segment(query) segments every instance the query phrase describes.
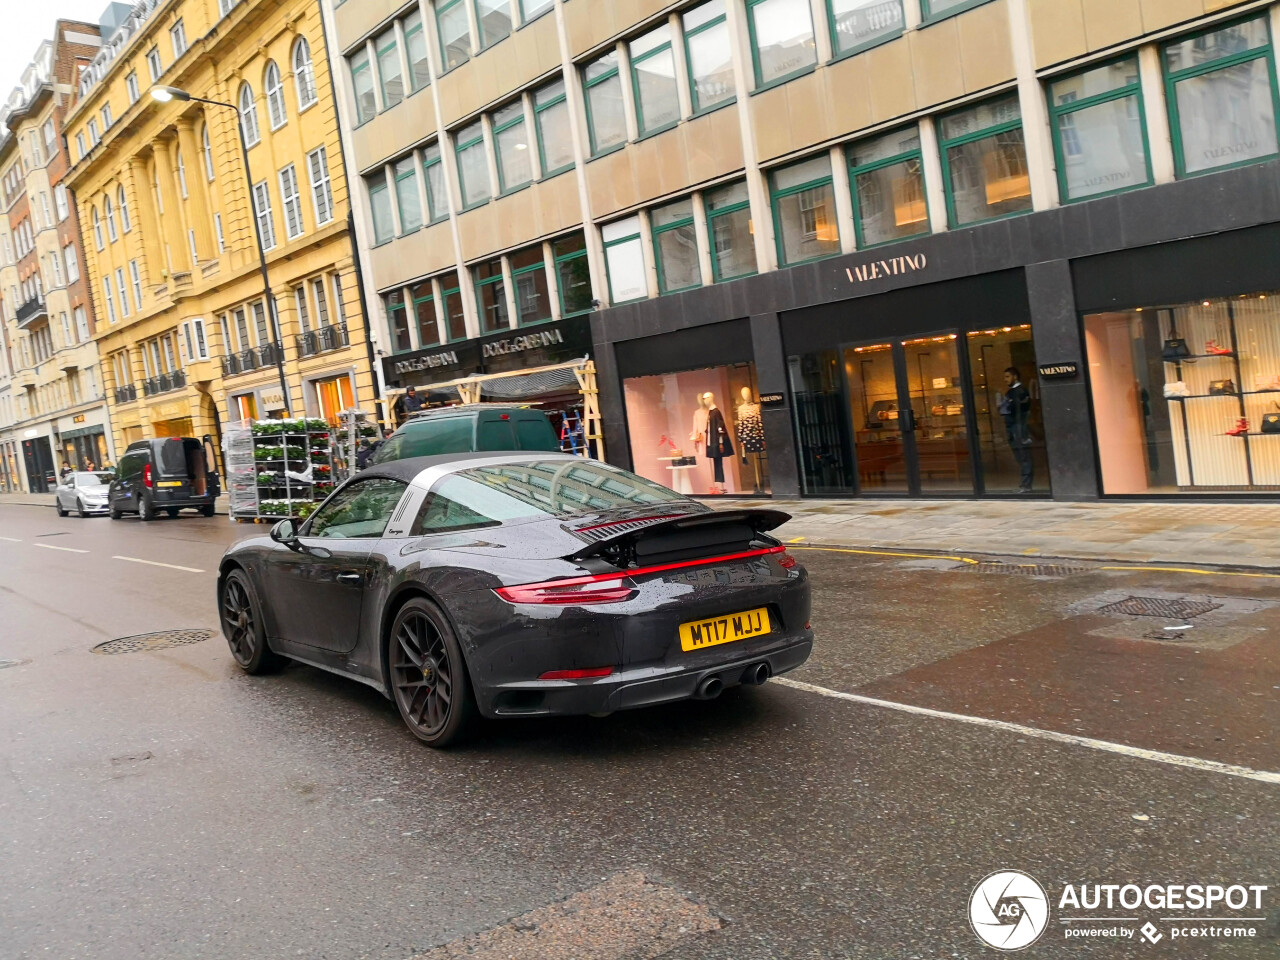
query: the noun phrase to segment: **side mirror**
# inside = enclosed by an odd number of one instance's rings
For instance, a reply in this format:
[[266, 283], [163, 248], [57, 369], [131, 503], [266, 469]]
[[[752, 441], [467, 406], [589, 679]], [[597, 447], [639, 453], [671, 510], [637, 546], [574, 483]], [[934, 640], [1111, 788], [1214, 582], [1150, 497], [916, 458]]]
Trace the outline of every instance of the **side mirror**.
[[270, 534], [271, 539], [292, 549], [297, 549], [298, 543], [298, 527], [296, 521], [292, 518], [285, 518], [276, 523], [271, 529]]

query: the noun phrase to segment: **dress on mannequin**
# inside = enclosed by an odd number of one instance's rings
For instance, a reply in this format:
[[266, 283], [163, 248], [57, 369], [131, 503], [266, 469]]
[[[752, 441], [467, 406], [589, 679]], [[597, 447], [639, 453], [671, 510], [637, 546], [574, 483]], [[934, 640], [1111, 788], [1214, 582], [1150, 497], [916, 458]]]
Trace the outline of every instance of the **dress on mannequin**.
[[752, 402], [744, 402], [737, 407], [736, 414], [737, 437], [741, 453], [762, 453], [765, 449], [764, 435], [760, 404]]
[[706, 455], [713, 462], [715, 484], [723, 484], [725, 480], [723, 465], [724, 458], [732, 457], [734, 452], [727, 427], [722, 412], [713, 405], [708, 409], [708, 425]]

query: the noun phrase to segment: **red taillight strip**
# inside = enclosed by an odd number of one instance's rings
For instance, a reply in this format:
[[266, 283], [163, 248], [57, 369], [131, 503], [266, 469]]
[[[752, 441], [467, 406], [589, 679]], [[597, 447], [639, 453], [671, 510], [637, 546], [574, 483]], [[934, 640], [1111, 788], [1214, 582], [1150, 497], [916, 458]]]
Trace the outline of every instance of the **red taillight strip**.
[[[750, 558], [781, 553], [785, 551], [785, 546], [780, 545], [771, 547], [712, 557], [646, 567], [630, 570], [623, 570], [582, 577], [560, 579], [517, 586], [522, 590], [549, 589], [577, 586], [623, 578], [632, 578], [672, 570]], [[514, 587], [494, 590], [501, 596], [504, 589], [514, 589]]]
[[538, 680], [567, 680], [603, 678], [612, 675], [614, 668], [610, 667], [548, 671], [539, 676]]

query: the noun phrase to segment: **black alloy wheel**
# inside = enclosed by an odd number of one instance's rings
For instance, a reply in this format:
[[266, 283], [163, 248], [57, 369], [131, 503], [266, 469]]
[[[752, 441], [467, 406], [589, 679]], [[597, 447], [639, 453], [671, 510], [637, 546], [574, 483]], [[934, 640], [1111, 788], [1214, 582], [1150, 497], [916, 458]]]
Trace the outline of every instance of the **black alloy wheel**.
[[113, 520], [120, 520], [122, 516], [121, 512], [114, 504], [109, 501], [109, 517]]
[[66, 517], [68, 512], [63, 508], [59, 494], [55, 494], [55, 504], [57, 515], [60, 517]]
[[148, 496], [144, 492], [139, 499], [138, 512], [139, 520], [143, 522], [150, 522], [156, 518], [156, 511]]
[[77, 500], [77, 504], [78, 516], [83, 519], [89, 517], [82, 499], [78, 497]]
[[221, 625], [231, 652], [238, 665], [251, 675], [266, 673], [278, 668], [284, 659], [270, 650], [266, 641], [265, 628], [256, 594], [246, 574], [238, 569], [230, 572], [224, 580], [220, 606]]
[[475, 705], [460, 647], [448, 622], [437, 606], [423, 599], [412, 599], [401, 609], [388, 635], [388, 659], [392, 692], [402, 718], [414, 735], [431, 747], [445, 747], [461, 740], [474, 721]]

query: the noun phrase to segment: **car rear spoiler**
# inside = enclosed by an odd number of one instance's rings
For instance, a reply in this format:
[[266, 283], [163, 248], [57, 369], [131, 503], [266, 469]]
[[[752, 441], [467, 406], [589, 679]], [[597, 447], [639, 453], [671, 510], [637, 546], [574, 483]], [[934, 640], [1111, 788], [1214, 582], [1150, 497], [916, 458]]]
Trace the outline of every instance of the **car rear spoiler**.
[[[605, 557], [616, 563], [637, 560], [637, 546], [643, 541], [665, 541], [665, 548], [685, 553], [705, 547], [714, 548], [740, 539], [757, 537], [775, 529], [791, 519], [791, 515], [783, 511], [770, 509], [738, 509], [653, 518], [628, 518], [612, 524], [597, 524], [589, 528], [593, 542], [565, 558], [576, 562], [594, 557]], [[661, 553], [668, 551], [654, 543], [655, 549], [638, 552]], [[610, 526], [617, 526], [617, 532], [608, 532]], [[573, 531], [583, 537], [583, 531]]]

